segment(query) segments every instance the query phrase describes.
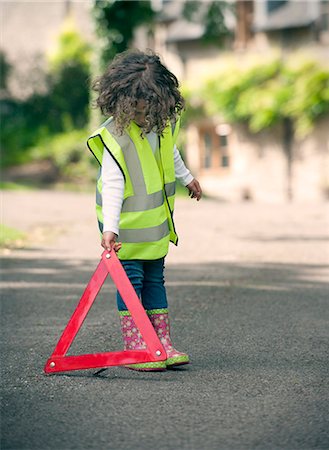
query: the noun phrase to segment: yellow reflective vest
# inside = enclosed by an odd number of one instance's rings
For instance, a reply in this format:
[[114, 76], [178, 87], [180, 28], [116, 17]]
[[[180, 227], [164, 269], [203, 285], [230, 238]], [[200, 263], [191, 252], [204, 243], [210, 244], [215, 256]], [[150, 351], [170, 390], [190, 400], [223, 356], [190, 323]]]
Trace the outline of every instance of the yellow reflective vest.
[[[152, 260], [163, 257], [167, 254], [170, 241], [177, 245], [178, 239], [175, 229], [173, 217], [175, 194], [174, 146], [179, 129], [179, 120], [173, 128], [170, 124], [164, 129], [162, 136], [158, 137], [157, 148], [154, 154], [146, 137], [141, 136], [141, 130], [135, 122], [131, 123], [122, 136], [116, 132], [113, 118], [109, 118], [105, 123], [90, 136], [87, 142], [89, 148], [101, 166], [104, 150], [109, 152], [118, 165], [124, 177], [124, 197], [120, 216], [118, 241], [122, 243], [122, 247], [118, 253], [118, 257], [123, 260], [131, 259]], [[100, 231], [103, 232], [102, 193], [102, 181], [100, 168], [97, 182], [96, 195], [96, 210]]]

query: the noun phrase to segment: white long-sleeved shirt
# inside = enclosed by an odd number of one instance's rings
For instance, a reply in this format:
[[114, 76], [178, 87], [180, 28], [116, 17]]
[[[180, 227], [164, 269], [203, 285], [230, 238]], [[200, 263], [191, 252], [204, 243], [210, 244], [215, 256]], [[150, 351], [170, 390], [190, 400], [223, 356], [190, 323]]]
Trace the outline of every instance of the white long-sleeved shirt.
[[[124, 188], [124, 178], [122, 173], [117, 164], [108, 151], [104, 148], [101, 173], [102, 179], [102, 201], [103, 223], [104, 223], [103, 232], [107, 231], [111, 231], [118, 235], [119, 227], [120, 214], [123, 202]], [[174, 160], [175, 174], [180, 183], [187, 186], [194, 178], [190, 172], [186, 167], [176, 146], [174, 148]], [[154, 154], [156, 149], [157, 136], [156, 133], [152, 132], [146, 135]]]

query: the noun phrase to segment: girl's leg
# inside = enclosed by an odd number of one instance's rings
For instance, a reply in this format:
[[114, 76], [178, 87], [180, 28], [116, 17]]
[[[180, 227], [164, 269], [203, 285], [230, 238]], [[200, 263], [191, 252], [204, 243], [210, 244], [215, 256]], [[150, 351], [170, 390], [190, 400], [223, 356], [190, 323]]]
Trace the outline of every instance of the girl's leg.
[[[118, 291], [117, 296], [117, 302], [121, 324], [121, 328], [124, 345], [124, 350], [141, 350], [146, 348], [146, 345], [127, 308]], [[140, 298], [144, 280], [144, 274], [143, 261], [124, 260], [126, 261], [121, 261], [126, 273], [136, 292], [138, 297]], [[163, 360], [159, 362], [138, 363], [125, 366], [130, 369], [141, 371], [161, 371], [166, 369], [166, 364]]]
[[189, 358], [187, 354], [177, 351], [173, 346], [170, 335], [167, 297], [164, 282], [164, 259], [161, 259], [153, 261], [148, 261], [144, 263], [144, 281], [141, 296], [143, 305], [157, 334], [165, 349], [167, 354], [166, 367], [169, 368], [189, 363]]
[[[144, 275], [143, 262], [135, 260], [122, 260], [121, 263], [128, 277], [136, 292], [138, 297], [141, 298], [142, 286], [143, 288]], [[117, 305], [119, 311], [126, 311], [127, 308], [119, 292], [117, 292]]]
[[144, 261], [144, 274], [143, 287], [141, 293], [142, 304], [146, 310], [160, 309], [167, 308], [168, 304], [167, 301], [166, 290], [164, 284], [164, 258], [150, 261]]

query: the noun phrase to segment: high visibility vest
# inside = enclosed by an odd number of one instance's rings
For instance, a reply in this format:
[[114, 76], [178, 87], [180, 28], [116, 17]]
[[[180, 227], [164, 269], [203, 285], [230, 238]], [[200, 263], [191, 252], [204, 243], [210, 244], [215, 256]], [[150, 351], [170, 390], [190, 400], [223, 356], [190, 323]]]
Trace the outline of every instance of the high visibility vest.
[[[175, 191], [174, 145], [179, 131], [179, 120], [173, 129], [169, 124], [158, 138], [155, 155], [146, 137], [142, 137], [140, 128], [133, 121], [122, 135], [118, 135], [115, 130], [114, 119], [110, 118], [90, 136], [87, 142], [89, 148], [101, 166], [104, 149], [109, 152], [116, 162], [124, 177], [124, 197], [120, 216], [118, 241], [122, 243], [122, 247], [118, 253], [118, 257], [123, 260], [132, 259], [154, 260], [163, 257], [167, 254], [170, 241], [177, 245], [178, 239], [175, 229], [173, 218]], [[96, 209], [99, 227], [102, 234], [103, 228], [102, 197], [102, 180], [100, 167], [97, 181], [96, 194]]]

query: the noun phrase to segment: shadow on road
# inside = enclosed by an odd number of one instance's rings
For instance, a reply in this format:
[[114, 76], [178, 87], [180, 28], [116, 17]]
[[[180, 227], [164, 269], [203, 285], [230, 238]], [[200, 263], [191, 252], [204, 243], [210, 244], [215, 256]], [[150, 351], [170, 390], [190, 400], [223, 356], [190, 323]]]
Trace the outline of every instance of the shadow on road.
[[[326, 303], [325, 292], [328, 285], [318, 277], [325, 265], [250, 263], [209, 263], [200, 265], [192, 264], [169, 265], [166, 269], [166, 281], [169, 303], [172, 315], [172, 327], [186, 345], [190, 346], [190, 326], [193, 330], [192, 334], [203, 338], [208, 349], [202, 353], [203, 357], [208, 353], [218, 352], [218, 338], [221, 342], [221, 351], [220, 366], [224, 368], [223, 351], [227, 342], [226, 364], [231, 359], [233, 339], [240, 339], [239, 333], [245, 342], [259, 331], [259, 339], [262, 332], [268, 333], [284, 326], [292, 333], [292, 327], [312, 326], [314, 320], [321, 324], [323, 309]], [[93, 272], [99, 261], [83, 260], [35, 259], [30, 257], [20, 259], [4, 258], [2, 265], [3, 272], [2, 289], [3, 297], [2, 318], [5, 329], [19, 337], [19, 330], [31, 329], [30, 340], [36, 334], [42, 341], [38, 352], [45, 352], [44, 357], [50, 352], [76, 306]], [[119, 335], [115, 296], [116, 290], [112, 280], [108, 277], [79, 334], [88, 346], [88, 330], [93, 332], [92, 347], [95, 352], [94, 340], [98, 343], [98, 351], [105, 351], [102, 347], [109, 338], [114, 338], [114, 345], [121, 345], [121, 339]], [[302, 322], [296, 320], [303, 310]], [[212, 357], [206, 364], [214, 363], [216, 359]], [[230, 366], [237, 362], [233, 357]], [[23, 345], [28, 345], [28, 340], [24, 340]]]
[[[158, 449], [185, 448], [223, 448], [227, 450], [239, 448], [295, 448], [304, 449], [323, 448], [328, 439], [325, 423], [328, 391], [326, 387], [328, 348], [328, 288], [322, 276], [323, 265], [256, 263], [220, 263], [167, 265], [166, 280], [171, 316], [172, 336], [177, 347], [190, 353], [192, 364], [185, 369], [157, 374], [143, 374], [120, 368], [111, 368], [96, 378], [91, 370], [47, 377], [43, 373], [43, 367], [55, 346], [98, 262], [89, 260], [33, 259], [31, 251], [28, 258], [2, 258], [2, 330], [3, 440], [5, 449], [28, 449], [73, 448], [99, 448], [103, 442], [111, 442], [109, 449], [154, 448], [153, 436], [162, 430], [164, 418], [175, 444], [159, 443]], [[122, 349], [115, 300], [115, 286], [107, 280], [69, 352], [74, 354]], [[152, 429], [139, 426], [140, 420], [152, 423]], [[132, 425], [128, 430], [122, 416]], [[256, 446], [261, 442], [266, 443], [263, 447]]]

